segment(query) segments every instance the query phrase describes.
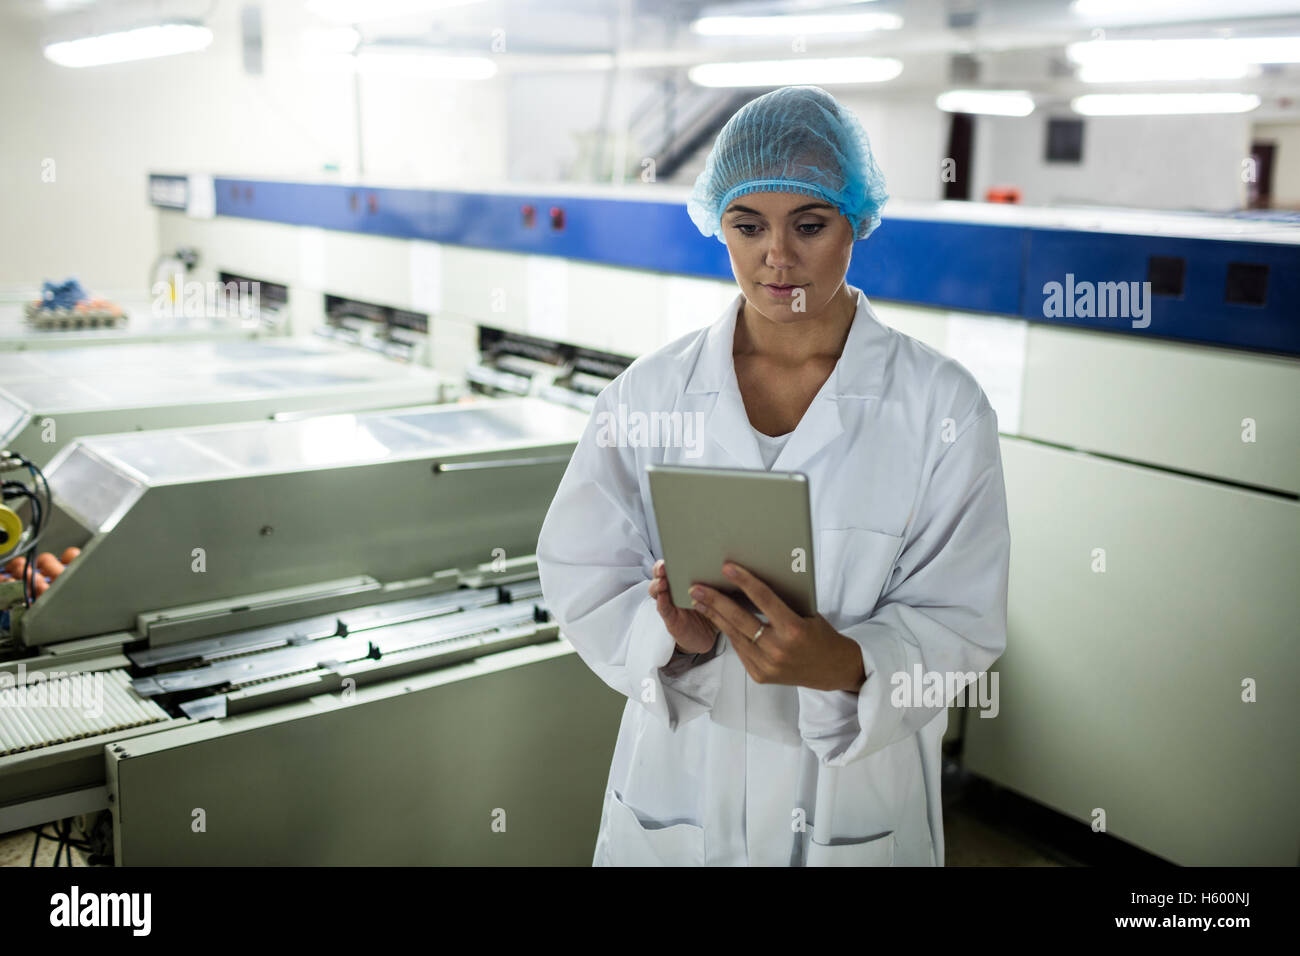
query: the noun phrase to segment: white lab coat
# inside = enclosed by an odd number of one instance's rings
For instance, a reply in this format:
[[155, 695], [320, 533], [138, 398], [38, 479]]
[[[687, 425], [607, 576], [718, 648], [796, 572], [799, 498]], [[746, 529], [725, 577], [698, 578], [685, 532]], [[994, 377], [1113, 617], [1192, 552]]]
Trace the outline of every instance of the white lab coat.
[[[858, 306], [842, 355], [773, 465], [773, 470], [803, 471], [809, 478], [819, 610], [837, 630], [859, 643], [868, 679], [859, 694], [753, 682], [724, 634], [710, 655], [680, 656], [647, 591], [661, 549], [653, 519], [645, 465], [656, 462], [762, 469], [763, 463], [740, 395], [731, 354], [740, 294], [716, 322], [637, 360], [603, 390], [545, 519], [536, 552], [544, 597], [562, 632], [601, 680], [628, 697], [607, 784], [594, 864], [943, 865], [940, 746], [947, 723], [946, 707], [893, 706], [890, 679], [898, 672], [983, 673], [1005, 649], [1009, 532], [995, 413], [972, 375], [956, 362], [879, 322], [861, 290]], [[679, 432], [677, 447], [662, 447], [668, 430], [611, 429], [610, 423], [635, 413], [702, 413], [702, 433]]]

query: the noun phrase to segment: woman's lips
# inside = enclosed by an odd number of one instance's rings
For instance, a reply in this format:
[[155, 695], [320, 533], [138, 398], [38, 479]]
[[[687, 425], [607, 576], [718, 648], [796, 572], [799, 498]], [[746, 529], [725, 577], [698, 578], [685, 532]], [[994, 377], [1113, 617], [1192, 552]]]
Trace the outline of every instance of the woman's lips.
[[790, 285], [762, 284], [767, 291], [776, 298], [791, 298], [795, 289], [803, 287], [798, 285]]

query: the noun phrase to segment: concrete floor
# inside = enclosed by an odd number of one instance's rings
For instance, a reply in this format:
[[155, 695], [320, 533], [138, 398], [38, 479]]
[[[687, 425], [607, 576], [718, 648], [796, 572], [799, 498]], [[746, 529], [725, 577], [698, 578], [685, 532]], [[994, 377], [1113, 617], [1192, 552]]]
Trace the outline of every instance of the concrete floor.
[[[35, 837], [31, 830], [23, 830], [0, 835], [0, 867], [25, 867], [31, 865], [31, 855]], [[47, 867], [52, 866], [57, 844], [54, 840], [41, 839], [35, 865]], [[85, 853], [78, 849], [72, 848], [72, 866], [89, 866]], [[46, 834], [54, 834], [54, 824], [47, 824], [43, 829]], [[60, 866], [68, 866], [67, 855], [65, 852], [60, 860]]]
[[1048, 855], [1035, 843], [1025, 840], [1022, 836], [994, 828], [977, 816], [962, 808], [944, 809], [944, 830], [946, 865], [956, 867], [1001, 866], [1061, 866], [1070, 864]]

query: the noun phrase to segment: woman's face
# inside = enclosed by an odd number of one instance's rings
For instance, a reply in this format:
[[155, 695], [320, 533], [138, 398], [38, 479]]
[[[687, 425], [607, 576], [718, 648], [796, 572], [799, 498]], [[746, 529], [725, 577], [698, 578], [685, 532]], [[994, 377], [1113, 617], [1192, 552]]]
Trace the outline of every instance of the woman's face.
[[722, 217], [723, 232], [736, 280], [749, 304], [768, 319], [778, 322], [790, 322], [821, 315], [843, 284], [851, 256], [855, 232], [847, 219], [834, 207], [812, 196], [792, 193], [764, 192], [744, 195], [731, 202]]

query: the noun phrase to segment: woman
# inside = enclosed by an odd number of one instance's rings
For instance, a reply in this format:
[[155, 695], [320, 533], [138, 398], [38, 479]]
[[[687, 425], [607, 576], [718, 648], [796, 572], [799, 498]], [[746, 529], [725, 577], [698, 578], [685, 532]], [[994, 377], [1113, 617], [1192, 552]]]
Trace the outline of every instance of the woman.
[[[878, 322], [863, 292], [844, 284], [853, 242], [874, 230], [886, 195], [865, 136], [854, 116], [818, 87], [790, 87], [768, 93], [740, 109], [721, 131], [687, 208], [698, 227], [726, 243], [740, 293], [716, 322], [637, 360], [603, 391], [547, 514], [537, 549], [546, 604], [585, 663], [627, 699], [605, 796], [595, 864], [940, 865], [944, 862], [939, 747], [947, 724], [946, 706], [894, 692], [921, 673], [975, 675], [987, 669], [1004, 649], [1009, 536], [995, 413], [972, 376], [959, 364]], [[723, 567], [765, 615], [761, 620], [715, 589], [692, 587], [693, 610], [673, 606], [650, 507], [646, 465], [654, 462], [801, 471], [808, 476], [813, 519], [816, 589], [823, 614], [801, 619], [744, 568]], [[612, 447], [598, 424], [622, 405], [630, 412], [682, 414], [704, 423], [696, 447]]]

